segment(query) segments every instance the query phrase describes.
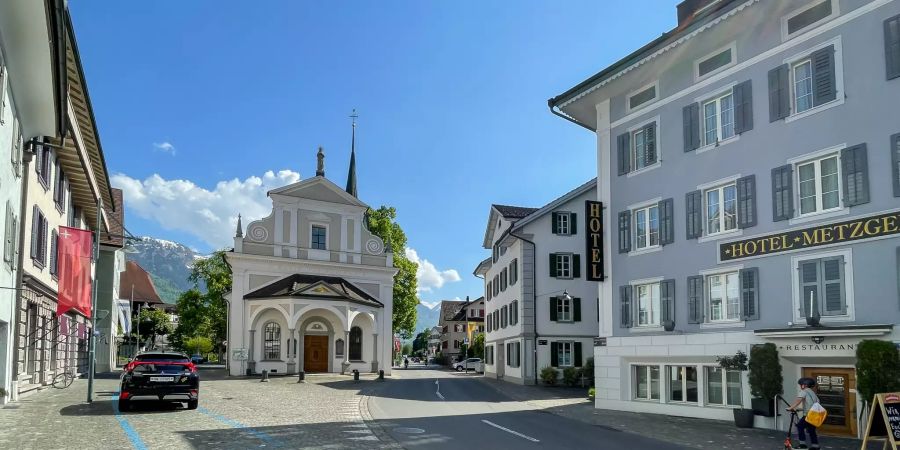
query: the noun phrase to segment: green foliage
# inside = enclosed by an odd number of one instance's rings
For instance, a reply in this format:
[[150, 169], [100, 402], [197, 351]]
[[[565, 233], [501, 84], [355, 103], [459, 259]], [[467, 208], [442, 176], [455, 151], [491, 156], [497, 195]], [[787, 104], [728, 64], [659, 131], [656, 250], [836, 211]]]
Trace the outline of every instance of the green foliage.
[[386, 247], [389, 246], [393, 252], [394, 267], [400, 269], [394, 279], [393, 296], [393, 312], [392, 323], [394, 332], [398, 333], [404, 339], [410, 338], [414, 332], [417, 314], [416, 307], [419, 302], [417, 295], [417, 284], [416, 273], [419, 266], [407, 258], [405, 254], [407, 239], [402, 229], [396, 221], [396, 210], [392, 207], [381, 206], [378, 210], [368, 210], [366, 214], [366, 224], [369, 231], [383, 240]]
[[427, 349], [429, 332], [428, 330], [425, 330], [416, 335], [415, 339], [413, 340], [412, 347], [414, 353], [416, 353]]
[[715, 358], [721, 367], [727, 370], [746, 371], [748, 368], [747, 360], [748, 360], [747, 354], [742, 351], [738, 351], [736, 354], [730, 357], [723, 356]]
[[583, 375], [587, 378], [590, 386], [594, 386], [595, 380], [594, 361], [593, 357], [588, 357], [584, 362], [582, 367], [582, 371]]
[[485, 342], [485, 337], [484, 333], [477, 333], [472, 340], [471, 350], [472, 356], [483, 359], [484, 358]]
[[174, 304], [177, 300], [182, 290], [177, 287], [171, 280], [157, 276], [151, 273], [150, 276], [155, 288], [159, 296], [165, 303]]
[[588, 391], [588, 396], [590, 399], [594, 399], [596, 395], [596, 389], [595, 387], [591, 387]]
[[8, 393], [4, 388], [0, 388], [0, 398], [6, 397], [8, 394]]
[[749, 382], [752, 396], [769, 400], [773, 398], [777, 395], [783, 394], [783, 381], [782, 368], [779, 360], [777, 347], [772, 343], [767, 343], [760, 345], [751, 346], [750, 355], [748, 380]]
[[432, 360], [433, 363], [439, 365], [445, 365], [449, 364], [449, 361], [447, 356], [442, 354], [443, 353], [437, 352], [439, 353], [436, 353]]
[[141, 309], [133, 325], [135, 330], [140, 332], [140, 334], [144, 339], [154, 342], [158, 336], [168, 335], [172, 333], [173, 329], [170, 317], [165, 311], [153, 308]]
[[563, 381], [567, 386], [574, 387], [579, 381], [581, 376], [581, 372], [579, 368], [572, 367], [568, 367], [563, 370]]
[[900, 354], [892, 342], [877, 340], [863, 340], [857, 345], [856, 354], [857, 361], [856, 366], [857, 389], [861, 396], [863, 401], [871, 401], [875, 394], [900, 390]]
[[412, 345], [407, 343], [408, 344], [403, 344], [401, 352], [404, 355], [410, 355], [412, 352]]
[[540, 377], [543, 382], [548, 385], [556, 385], [559, 375], [559, 371], [551, 366], [547, 366], [542, 368], [540, 372]]
[[[231, 288], [232, 276], [230, 268], [226, 262], [224, 251], [217, 251], [207, 258], [195, 262], [191, 269], [190, 281], [194, 284], [194, 288], [181, 294], [177, 303], [177, 309], [179, 316], [179, 323], [172, 340], [173, 344], [180, 348], [184, 349], [186, 340], [191, 337], [200, 336], [206, 337], [212, 342], [214, 351], [223, 349], [223, 343], [226, 338], [227, 326], [227, 303], [224, 296]], [[206, 293], [201, 292], [200, 288], [201, 284], [206, 286]]]
[[213, 344], [211, 340], [207, 337], [203, 336], [198, 336], [187, 339], [183, 345], [190, 355], [196, 354], [200, 354], [202, 355], [211, 352], [213, 348]]

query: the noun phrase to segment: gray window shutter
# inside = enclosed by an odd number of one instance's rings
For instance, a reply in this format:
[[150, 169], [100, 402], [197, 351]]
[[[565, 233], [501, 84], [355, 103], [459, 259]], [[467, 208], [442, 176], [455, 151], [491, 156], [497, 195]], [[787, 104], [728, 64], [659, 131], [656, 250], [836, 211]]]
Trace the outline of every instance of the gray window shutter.
[[632, 299], [632, 286], [628, 285], [620, 286], [621, 318], [620, 324], [622, 328], [631, 328], [632, 326], [631, 297]]
[[40, 228], [39, 211], [36, 204], [35, 206], [34, 204], [32, 214], [32, 237], [31, 242], [30, 255], [32, 259], [38, 259], [39, 255], [39, 240]]
[[660, 234], [659, 241], [660, 245], [666, 245], [674, 242], [674, 214], [673, 210], [674, 201], [671, 197], [658, 202]]
[[630, 133], [627, 132], [617, 136], [618, 171], [618, 175], [625, 175], [631, 171], [630, 164]]
[[623, 211], [619, 213], [618, 227], [619, 247], [619, 253], [628, 253], [631, 249], [631, 211]]
[[700, 128], [699, 107], [699, 103], [691, 103], [683, 108], [683, 130], [684, 152], [689, 152], [695, 150], [700, 147]]
[[835, 76], [834, 45], [815, 51], [812, 55], [813, 83], [813, 104], [816, 106], [832, 101], [836, 99], [836, 85]]
[[580, 255], [578, 254], [573, 254], [572, 257], [572, 272], [573, 278], [580, 278], [581, 274], [580, 269], [581, 265], [580, 264]]
[[760, 318], [759, 313], [759, 276], [757, 266], [752, 268], [742, 269], [739, 272], [741, 290], [742, 312], [743, 320], [757, 320]]
[[893, 185], [893, 195], [896, 197], [900, 197], [900, 133], [891, 136], [891, 166]]
[[888, 80], [895, 78], [900, 77], [900, 14], [884, 21], [884, 33], [886, 61], [886, 76]]
[[770, 122], [774, 122], [788, 116], [790, 112], [789, 69], [787, 63], [772, 69], [768, 73], [769, 109]]
[[573, 235], [577, 234], [577, 214], [575, 213], [568, 213], [569, 217], [569, 235]]
[[550, 253], [549, 256], [549, 276], [553, 278], [557, 277], [556, 254], [554, 253]]
[[854, 206], [870, 202], [869, 191], [867, 153], [867, 145], [864, 143], [846, 148], [841, 151], [841, 159], [843, 182], [843, 196], [844, 206]]
[[[897, 247], [896, 252], [896, 273], [898, 293], [898, 300], [900, 300], [900, 247]], [[599, 309], [598, 311], [598, 317], [599, 315]], [[598, 319], [599, 321], [599, 316]]]
[[574, 342], [574, 354], [573, 365], [576, 367], [582, 367], [582, 342]]
[[820, 283], [819, 276], [819, 260], [801, 261], [798, 266], [800, 285], [800, 299], [801, 307], [804, 317], [810, 317], [813, 311], [818, 310], [819, 298], [819, 287]]
[[743, 229], [755, 226], [757, 222], [755, 174], [739, 178], [736, 182], [737, 197], [738, 205], [738, 227]]
[[576, 322], [580, 322], [581, 320], [581, 299], [576, 297], [574, 298], [573, 299], [573, 321]]
[[550, 309], [550, 320], [556, 322], [554, 321], [558, 321], [557, 310], [557, 306], [558, 298], [556, 297], [550, 297], [549, 305]]
[[822, 290], [824, 297], [825, 314], [829, 315], [844, 315], [847, 311], [844, 284], [844, 260], [842, 255], [838, 257], [826, 258], [822, 259]]
[[553, 234], [557, 234], [559, 233], [558, 224], [558, 214], [560, 213], [554, 212], [551, 215], [551, 230]]
[[13, 241], [13, 224], [14, 218], [11, 203], [7, 200], [6, 206], [4, 244], [4, 260], [11, 263], [14, 254]]
[[703, 276], [690, 276], [687, 278], [688, 298], [688, 323], [693, 324], [697, 324], [703, 322], [704, 296], [704, 281]]
[[752, 89], [752, 84], [751, 80], [747, 80], [735, 86], [733, 90], [734, 116], [734, 130], [735, 134], [740, 134], [752, 130], [753, 126]]
[[558, 351], [557, 344], [556, 342], [552, 342], [550, 343], [551, 351], [551, 366], [554, 367], [558, 367]]
[[703, 228], [702, 227], [703, 218], [702, 205], [702, 192], [698, 190], [686, 193], [686, 204], [685, 208], [686, 214], [686, 239], [695, 239], [701, 237]]
[[665, 327], [666, 322], [671, 322], [672, 326], [675, 321], [675, 279], [668, 279], [661, 281], [660, 286], [661, 312], [661, 321]]
[[773, 221], [779, 221], [788, 220], [793, 217], [793, 185], [792, 176], [793, 166], [789, 164], [772, 169], [772, 181]]
[[645, 157], [646, 165], [651, 165], [656, 163], [658, 156], [657, 147], [656, 130], [657, 126], [655, 121], [644, 128], [644, 133], [646, 144], [645, 149]]

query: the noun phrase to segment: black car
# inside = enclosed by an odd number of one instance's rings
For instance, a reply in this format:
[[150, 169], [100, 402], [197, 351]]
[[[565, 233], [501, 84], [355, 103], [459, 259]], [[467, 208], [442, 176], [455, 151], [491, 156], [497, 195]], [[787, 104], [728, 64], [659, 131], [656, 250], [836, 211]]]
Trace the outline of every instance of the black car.
[[197, 368], [187, 355], [175, 352], [146, 352], [136, 356], [133, 360], [126, 365], [122, 377], [119, 400], [119, 409], [126, 412], [130, 409], [132, 400], [136, 397], [151, 396], [163, 400], [170, 397], [186, 398], [188, 410], [198, 408], [199, 390], [199, 374]]

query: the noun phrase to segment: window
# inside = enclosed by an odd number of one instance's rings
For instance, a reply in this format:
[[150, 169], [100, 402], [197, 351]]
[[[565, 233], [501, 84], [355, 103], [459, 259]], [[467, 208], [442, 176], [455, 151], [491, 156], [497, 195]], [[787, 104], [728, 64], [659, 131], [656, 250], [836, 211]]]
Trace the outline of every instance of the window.
[[660, 396], [660, 371], [658, 366], [633, 366], [633, 384], [634, 390], [633, 395], [634, 399], [641, 400], [659, 400]]
[[506, 344], [507, 360], [506, 362], [507, 366], [515, 368], [520, 366], [520, 342], [510, 342]]
[[[22, 173], [22, 165], [24, 141], [19, 120], [14, 117], [13, 128], [13, 145], [11, 153], [10, 153], [12, 166], [15, 176], [20, 177]], [[5, 80], [0, 80], [0, 101], [2, 101], [3, 93], [3, 87], [5, 84]], [[0, 104], [0, 117], [2, 117], [2, 106]]]
[[312, 228], [311, 249], [327, 250], [327, 232], [326, 227], [318, 225], [313, 225]]
[[786, 36], [791, 37], [797, 33], [823, 21], [833, 16], [836, 12], [832, 4], [832, 0], [823, 0], [809, 7], [796, 12], [783, 19], [783, 26], [786, 32]]
[[740, 295], [740, 280], [738, 271], [729, 273], [709, 275], [706, 277], [707, 295], [707, 311], [706, 316], [708, 322], [736, 321], [740, 319], [741, 312]]
[[362, 360], [362, 331], [360, 327], [355, 326], [351, 328], [349, 336], [349, 359], [354, 361], [358, 361]]
[[695, 76], [698, 80], [707, 76], [717, 73], [733, 64], [734, 60], [734, 43], [730, 47], [716, 51], [704, 58], [697, 61], [695, 67]]
[[634, 232], [634, 244], [633, 248], [637, 250], [659, 245], [659, 220], [658, 205], [654, 204], [651, 206], [633, 211]]
[[650, 162], [647, 156], [648, 144], [648, 134], [647, 129], [643, 128], [632, 132], [632, 138], [631, 167], [635, 170], [641, 169], [654, 163], [656, 161]]
[[737, 193], [736, 184], [729, 184], [720, 187], [709, 189], [705, 191], [705, 212], [706, 234], [710, 235], [722, 232], [732, 231], [737, 229]]
[[697, 372], [697, 368], [693, 366], [666, 366], [667, 372], [669, 394], [668, 398], [670, 402], [683, 402], [696, 403], [698, 399]]
[[557, 321], [562, 322], [569, 322], [573, 321], [573, 310], [572, 299], [562, 296], [557, 298], [556, 304], [557, 308]]
[[31, 257], [35, 266], [42, 268], [45, 266], [46, 262], [48, 234], [48, 222], [46, 218], [38, 207], [33, 205], [32, 226]]
[[572, 278], [572, 254], [555, 254], [556, 265], [556, 269], [555, 273], [557, 278]]
[[500, 289], [499, 274], [497, 276], [496, 274], [493, 280], [493, 294], [495, 297], [500, 294]]
[[500, 289], [501, 291], [505, 291], [507, 287], [508, 276], [508, 272], [506, 268], [505, 268], [501, 271], [500, 276]]
[[479, 309], [481, 310], [478, 310], [478, 317], [479, 317], [483, 318], [485, 315], [485, 311], [483, 309]]
[[448, 349], [449, 345], [449, 341], [442, 341], [442, 349]]
[[453, 348], [455, 349], [459, 349], [460, 347], [460, 341], [458, 340], [454, 340], [453, 343]]
[[838, 316], [847, 315], [848, 311], [846, 297], [845, 274], [845, 259], [842, 255], [812, 259], [798, 261], [799, 291], [800, 307], [805, 317], [811, 317], [816, 311], [822, 316]]
[[499, 247], [498, 243], [493, 246], [492, 253], [492, 262], [495, 263], [499, 260], [500, 254]]
[[510, 325], [516, 325], [518, 321], [518, 300], [514, 300], [514, 301], [510, 303], [510, 317], [509, 322], [510, 320]]
[[703, 145], [712, 145], [735, 136], [734, 125], [734, 112], [733, 93], [730, 91], [725, 94], [707, 101], [702, 104], [703, 119]]
[[656, 84], [643, 88], [643, 89], [633, 94], [628, 97], [628, 109], [632, 110], [644, 105], [656, 98]]
[[492, 298], [492, 285], [491, 281], [487, 281], [485, 287], [485, 296], [487, 301], [490, 301]]
[[516, 284], [518, 279], [518, 264], [517, 259], [513, 259], [509, 265], [509, 283], [511, 286]]
[[557, 342], [557, 363], [559, 367], [573, 367], [573, 342]]
[[50, 241], [51, 247], [50, 254], [49, 271], [53, 278], [56, 278], [58, 273], [58, 257], [57, 253], [58, 249], [58, 235], [56, 230], [51, 231], [51, 237]]
[[36, 149], [36, 162], [35, 166], [38, 176], [38, 181], [42, 184], [45, 190], [50, 188], [50, 177], [52, 157], [50, 146], [41, 146]]
[[720, 367], [705, 366], [706, 383], [706, 398], [707, 404], [729, 406], [742, 406], [742, 391], [741, 372], [733, 370], [726, 370]]
[[488, 365], [493, 365], [494, 363], [494, 346], [492, 345], [487, 345], [485, 348], [485, 364]]
[[10, 269], [15, 269], [18, 239], [18, 219], [12, 204], [8, 201], [6, 205], [6, 221], [4, 251], [4, 260]]
[[53, 197], [57, 210], [61, 213], [65, 213], [67, 179], [59, 164], [58, 158], [55, 164], [56, 169], [56, 173]]
[[838, 170], [838, 154], [833, 154], [826, 157], [797, 165], [799, 189], [799, 214], [803, 215], [826, 211], [840, 208], [840, 182]]
[[268, 322], [264, 328], [264, 347], [263, 351], [265, 360], [279, 360], [280, 358], [281, 339], [280, 334], [281, 329], [279, 325], [273, 322]]
[[571, 216], [567, 213], [558, 213], [554, 215], [556, 222], [556, 226], [557, 234], [566, 235], [570, 234], [570, 222]]
[[811, 59], [805, 59], [793, 64], [791, 70], [793, 85], [793, 110], [797, 113], [803, 112], [813, 107], [812, 78], [812, 63]]
[[501, 328], [506, 328], [508, 323], [508, 305], [504, 305], [501, 309], [501, 315], [500, 313], [501, 321]]
[[633, 287], [636, 301], [637, 326], [660, 326], [660, 313], [661, 309], [660, 302], [660, 283], [651, 283], [649, 284], [637, 285]]

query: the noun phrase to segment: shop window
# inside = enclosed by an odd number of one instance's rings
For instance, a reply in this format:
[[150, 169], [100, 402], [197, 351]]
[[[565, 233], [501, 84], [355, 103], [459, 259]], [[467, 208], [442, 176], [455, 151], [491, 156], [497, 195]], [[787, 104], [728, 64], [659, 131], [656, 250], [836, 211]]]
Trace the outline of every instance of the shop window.
[[669, 393], [668, 398], [670, 402], [685, 403], [698, 403], [698, 397], [697, 368], [694, 366], [666, 366]]
[[659, 400], [660, 396], [660, 372], [658, 366], [633, 366], [634, 391], [633, 394], [634, 399], [641, 400]]
[[706, 366], [706, 398], [707, 404], [713, 405], [734, 406], [742, 406], [742, 391], [741, 372], [733, 370], [726, 370], [720, 367], [714, 367]]

